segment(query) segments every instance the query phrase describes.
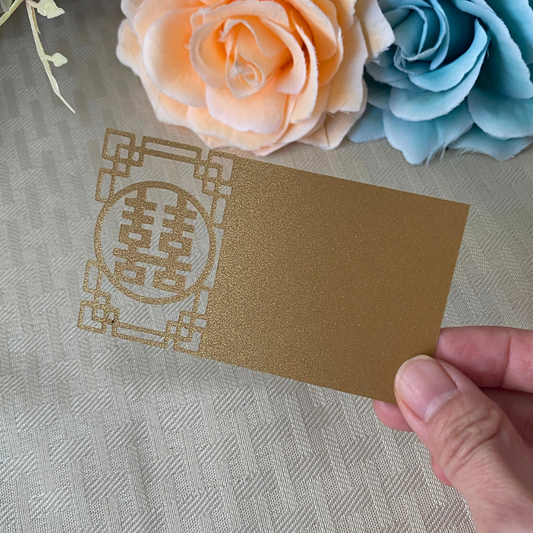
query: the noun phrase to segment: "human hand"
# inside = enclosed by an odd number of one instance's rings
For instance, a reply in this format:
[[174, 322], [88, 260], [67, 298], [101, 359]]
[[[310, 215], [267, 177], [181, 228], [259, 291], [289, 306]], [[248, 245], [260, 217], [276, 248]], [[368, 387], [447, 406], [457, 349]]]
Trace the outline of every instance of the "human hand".
[[396, 375], [395, 390], [398, 406], [374, 400], [374, 409], [379, 419], [392, 429], [415, 432], [431, 453], [433, 470], [440, 481], [456, 488], [466, 498], [478, 533], [533, 533], [533, 331], [492, 327], [443, 328], [440, 336], [435, 359], [420, 355], [404, 363]]

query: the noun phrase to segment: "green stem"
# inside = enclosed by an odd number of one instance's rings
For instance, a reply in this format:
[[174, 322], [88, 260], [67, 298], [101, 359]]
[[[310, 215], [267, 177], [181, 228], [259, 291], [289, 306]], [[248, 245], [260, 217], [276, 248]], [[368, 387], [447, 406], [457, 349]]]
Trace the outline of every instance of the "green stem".
[[26, 4], [31, 28], [38, 54], [43, 64], [44, 68], [54, 92], [71, 111], [75, 114], [74, 110], [61, 94], [59, 88], [57, 81], [53, 75], [47, 55], [44, 50], [39, 36], [39, 32], [34, 8], [33, 8], [28, 1]]
[[15, 1], [10, 7], [8, 11], [3, 14], [0, 18], [0, 26], [1, 26], [5, 23], [24, 0], [15, 0]]

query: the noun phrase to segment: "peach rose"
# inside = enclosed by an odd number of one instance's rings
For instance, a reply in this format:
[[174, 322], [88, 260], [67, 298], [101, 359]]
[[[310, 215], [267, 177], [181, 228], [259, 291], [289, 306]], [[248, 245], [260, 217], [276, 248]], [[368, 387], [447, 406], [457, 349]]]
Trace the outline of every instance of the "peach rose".
[[300, 141], [329, 149], [337, 147], [366, 106], [366, 89], [362, 78], [365, 61], [376, 57], [394, 41], [393, 32], [374, 0], [122, 0], [122, 9], [127, 18], [120, 27], [117, 54], [121, 62], [130, 67], [141, 79], [158, 119], [166, 123], [188, 127], [198, 134], [210, 147], [234, 146], [265, 155], [293, 141]]

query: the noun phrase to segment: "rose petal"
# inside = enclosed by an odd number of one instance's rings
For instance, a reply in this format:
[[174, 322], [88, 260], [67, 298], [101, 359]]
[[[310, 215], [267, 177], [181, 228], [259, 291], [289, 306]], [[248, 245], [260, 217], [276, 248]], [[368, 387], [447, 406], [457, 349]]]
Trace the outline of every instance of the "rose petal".
[[420, 75], [430, 71], [431, 63], [426, 61], [406, 61], [404, 57], [401, 49], [397, 48], [396, 47], [394, 57], [394, 64], [396, 69], [404, 73], [408, 76], [413, 75]]
[[337, 148], [357, 120], [361, 117], [364, 112], [364, 106], [359, 112], [353, 113], [344, 113], [340, 112], [333, 115], [327, 114], [323, 125], [313, 133], [301, 139], [300, 142], [312, 145], [327, 150]]
[[395, 52], [391, 49], [387, 49], [374, 60], [369, 64], [374, 64], [383, 67], [394, 67], [394, 58]]
[[276, 87], [279, 92], [290, 94], [298, 94], [303, 88], [305, 84], [307, 71], [305, 57], [300, 43], [295, 36], [280, 26], [268, 21], [263, 21], [266, 27], [268, 28], [283, 41], [292, 57], [292, 65], [282, 72], [278, 80]]
[[200, 138], [209, 148], [214, 149], [223, 148], [227, 146], [228, 146], [227, 141], [222, 140], [212, 136], [204, 135], [199, 135]]
[[212, 9], [202, 9], [190, 19], [193, 29], [195, 29], [206, 23], [214, 22], [219, 23], [232, 18], [246, 16], [256, 17], [262, 20], [267, 20], [277, 24], [289, 31], [291, 30], [288, 14], [282, 5], [277, 2], [270, 0], [242, 0], [238, 1], [234, 1], [228, 4], [224, 4]]
[[264, 87], [275, 73], [289, 61], [290, 54], [283, 42], [260, 21], [251, 17], [241, 17], [226, 22], [220, 41], [224, 43], [231, 41], [232, 50], [226, 50], [227, 55], [226, 62], [226, 83], [235, 97], [240, 98], [248, 97]]
[[255, 17], [245, 16], [228, 19], [224, 26], [224, 31], [219, 38], [223, 43], [227, 34], [236, 26], [242, 25], [249, 30], [249, 35], [253, 36], [255, 47], [264, 58], [273, 59], [280, 55], [286, 48], [283, 42], [267, 28], [263, 21]]
[[453, 0], [458, 8], [480, 19], [484, 24], [491, 38], [491, 43], [489, 49], [489, 57], [483, 69], [481, 79], [493, 90], [511, 98], [522, 99], [533, 97], [533, 83], [530, 78], [530, 72], [522, 57], [519, 47], [512, 39], [510, 34], [504, 23], [488, 5], [484, 0]]
[[233, 3], [209, 9], [202, 9], [191, 17], [191, 22], [193, 33], [190, 44], [190, 51], [191, 61], [195, 69], [204, 82], [211, 87], [221, 88], [226, 86], [226, 61], [227, 53], [223, 44], [219, 40], [218, 33], [223, 25], [229, 20], [236, 17], [253, 17], [265, 21], [270, 21], [288, 30], [290, 29], [289, 18], [286, 11], [279, 3], [268, 0], [263, 1], [255, 0], [234, 1]]
[[[332, 0], [332, 2], [335, 6], [337, 14], [337, 19], [340, 26], [343, 32], [348, 30], [353, 23], [355, 11], [355, 7], [356, 1], [363, 2], [367, 0]], [[369, 0], [375, 3], [377, 6], [377, 0]]]
[[254, 94], [265, 86], [268, 81], [268, 70], [262, 69], [260, 65], [255, 64], [247, 59], [247, 55], [251, 55], [246, 46], [242, 51], [242, 36], [243, 31], [238, 33], [239, 42], [233, 53], [228, 55], [226, 59], [226, 83], [227, 87], [237, 99], [246, 98]]
[[426, 21], [425, 10], [413, 8], [408, 17], [394, 29], [395, 39], [395, 44], [401, 52], [401, 58], [410, 62], [420, 59], [417, 55], [421, 53], [422, 41], [425, 39], [423, 33], [426, 27]]
[[344, 35], [344, 59], [340, 66], [338, 71], [330, 83], [331, 91], [327, 110], [331, 113], [335, 113], [339, 111], [346, 112], [355, 112], [359, 111], [364, 101], [364, 93], [363, 72], [365, 63], [368, 57], [365, 40], [361, 26], [358, 20], [354, 18], [354, 23], [350, 29]]
[[449, 39], [449, 33], [450, 33], [446, 18], [442, 16], [442, 9], [437, 10], [436, 7], [434, 10], [430, 9], [425, 10], [426, 16], [426, 21], [424, 31], [424, 37], [421, 41], [421, 51], [427, 51], [432, 50], [436, 47], [440, 48], [440, 45], [445, 38]]
[[520, 49], [524, 60], [528, 64], [533, 62], [533, 2], [525, 0], [513, 0], [512, 2], [507, 0], [486, 0], [487, 4], [491, 7], [502, 20], [509, 31], [514, 42], [516, 42]]
[[441, 2], [440, 4], [447, 20], [449, 39], [449, 46], [445, 58], [446, 63], [453, 61], [465, 53], [468, 49], [474, 38], [475, 26], [476, 19], [469, 14], [460, 10], [451, 2]]
[[390, 95], [391, 87], [385, 84], [378, 83], [370, 77], [365, 75], [364, 79], [367, 86], [368, 94], [367, 98], [369, 104], [383, 110], [390, 110]]
[[408, 79], [408, 75], [398, 69], [393, 65], [382, 66], [374, 62], [369, 62], [366, 67], [366, 70], [375, 81], [386, 84], [392, 84], [397, 81]]
[[[195, 28], [193, 23], [193, 33], [190, 42], [189, 54], [191, 63], [194, 69], [206, 85], [216, 88], [222, 88], [226, 86], [226, 72], [225, 66], [227, 56], [223, 45], [218, 38], [218, 32], [224, 21], [216, 20], [207, 23]], [[191, 19], [191, 23], [194, 21], [195, 15]]]
[[394, 43], [394, 33], [391, 27], [380, 8], [377, 0], [357, 0], [355, 7], [357, 18], [361, 24], [367, 47], [370, 58], [374, 59], [386, 49]]
[[356, 122], [348, 134], [348, 138], [355, 143], [359, 143], [373, 141], [385, 138], [385, 133], [383, 119], [383, 110], [368, 104], [365, 112], [361, 118]]
[[391, 6], [387, 5], [381, 0], [380, 7], [383, 11], [385, 17], [393, 29], [400, 24], [409, 16], [410, 12], [410, 7], [404, 7], [401, 3], [397, 5], [402, 6], [402, 7], [395, 7], [391, 8]]
[[342, 62], [344, 53], [344, 47], [343, 42], [341, 37], [339, 35], [339, 45], [336, 54], [330, 59], [319, 62], [318, 81], [320, 86], [326, 85], [333, 79], [337, 72]]
[[476, 124], [486, 133], [494, 138], [505, 139], [533, 136], [533, 98], [524, 100], [510, 98], [486, 89], [475, 87], [468, 96], [468, 108]]
[[124, 20], [120, 25], [118, 34], [117, 57], [122, 63], [132, 69], [135, 74], [139, 75], [142, 64], [142, 55], [140, 46], [136, 34], [134, 33], [128, 20]]
[[[428, 18], [428, 33], [424, 46], [429, 46], [426, 50], [428, 57], [432, 57], [429, 70], [433, 70], [441, 66], [448, 54], [450, 43], [450, 23], [446, 14], [439, 2], [435, 0], [431, 0], [436, 18], [432, 17]], [[427, 38], [436, 40], [433, 46], [427, 44]], [[433, 34], [430, 38], [430, 33], [434, 34], [438, 32], [436, 39]]]
[[264, 135], [276, 133], [283, 124], [283, 118], [287, 101], [287, 95], [277, 92], [271, 83], [258, 92], [246, 98], [240, 99], [235, 98], [229, 89], [207, 87], [206, 92], [207, 107], [213, 118], [242, 132], [249, 131]]
[[322, 62], [334, 56], [338, 46], [340, 35], [340, 27], [335, 19], [331, 19], [319, 8], [319, 0], [316, 4], [311, 0], [292, 0], [291, 3], [294, 7], [298, 15], [303, 18], [308, 25], [310, 29], [318, 61]]
[[447, 18], [440, 4], [435, 0], [431, 0], [432, 9], [427, 4], [422, 8], [418, 6], [412, 6], [412, 13], [394, 28], [395, 42], [398, 46], [395, 64], [401, 70], [409, 72], [411, 65], [418, 65], [423, 60], [430, 71], [441, 65], [447, 54], [450, 40], [450, 30]]
[[[400, 89], [405, 89], [417, 94], [424, 92], [424, 90], [418, 87], [411, 82], [405, 72], [401, 71], [393, 65], [381, 66], [375, 62], [371, 62], [366, 65], [366, 71], [372, 79], [380, 83], [389, 85], [392, 87], [396, 87]], [[427, 70], [423, 70], [425, 73]], [[424, 63], [423, 65], [428, 65]]]
[[180, 126], [191, 127], [187, 115], [189, 107], [164, 95], [152, 82], [142, 67], [139, 76], [158, 120], [164, 123]]
[[142, 46], [144, 40], [144, 36], [150, 27], [157, 19], [171, 11], [177, 9], [189, 9], [198, 8], [201, 4], [195, 0], [190, 1], [188, 0], [144, 0], [139, 6], [133, 18], [133, 28], [137, 35]]
[[400, 119], [388, 111], [383, 111], [384, 127], [387, 138], [391, 145], [402, 152], [406, 160], [412, 164], [418, 164], [430, 159], [438, 152], [444, 149], [472, 127], [473, 122], [465, 102], [448, 114], [433, 120], [413, 122]]
[[[344, 57], [344, 47], [342, 34], [342, 30], [338, 24], [334, 24], [331, 29], [333, 33], [334, 44], [331, 45], [331, 49], [325, 54], [320, 50], [321, 40], [317, 41], [316, 31], [310, 26], [311, 33], [306, 33], [314, 44], [317, 60], [319, 65], [318, 72], [318, 85], [322, 86], [329, 83], [335, 75]], [[303, 23], [299, 14], [295, 15], [293, 11], [293, 17], [296, 26], [307, 29], [307, 24]], [[331, 21], [336, 19], [335, 12], [329, 16]], [[329, 0], [326, 0], [325, 6], [333, 7]], [[323, 4], [317, 4], [320, 8]]]
[[121, 7], [122, 11], [127, 18], [131, 20], [136, 14], [139, 8], [143, 1], [144, 0], [122, 0]]
[[504, 140], [496, 139], [488, 135], [475, 125], [470, 130], [449, 146], [450, 148], [461, 150], [461, 152], [480, 152], [488, 155], [500, 161], [504, 161], [513, 157], [533, 143], [533, 136]]
[[202, 4], [203, 4], [206, 6], [212, 6], [220, 3], [220, 0], [200, 0]]
[[[310, 25], [311, 34], [308, 34], [314, 45], [319, 66], [318, 71], [318, 85], [322, 86], [329, 83], [333, 78], [337, 72], [344, 56], [344, 47], [342, 30], [338, 24], [333, 24], [331, 30], [334, 43], [325, 55], [321, 49], [322, 40], [317, 41], [317, 34]], [[302, 17], [294, 16], [295, 24], [305, 29], [308, 27], [297, 20]], [[333, 7], [329, 0], [326, 0], [325, 2], [317, 4], [321, 9], [326, 6]], [[336, 20], [335, 12], [328, 17], [331, 21]]]
[[245, 132], [239, 131], [232, 127], [217, 120], [212, 116], [207, 108], [199, 108], [189, 107], [187, 115], [191, 125], [191, 129], [197, 134], [201, 136], [207, 136], [225, 140], [225, 146], [234, 146], [241, 149], [253, 151], [267, 145], [276, 143], [286, 130], [287, 126], [286, 114], [283, 123], [279, 131], [269, 135], [264, 135], [249, 131]]
[[[285, 132], [276, 143], [265, 146], [253, 152], [257, 155], [265, 156], [275, 151], [292, 142], [300, 140], [303, 137], [313, 132], [322, 125], [326, 117], [326, 106], [329, 95], [329, 86], [319, 88], [315, 109], [310, 118], [295, 124], [289, 124]], [[289, 105], [294, 105], [295, 98], [291, 97]], [[290, 117], [290, 109], [289, 114]]]
[[465, 77], [461, 83], [449, 90], [436, 93], [426, 91], [420, 94], [417, 94], [404, 89], [392, 88], [390, 102], [391, 110], [395, 117], [409, 121], [427, 121], [448, 114], [460, 104], [467, 97], [478, 78], [480, 70], [483, 64], [485, 53], [480, 54], [474, 67]]
[[145, 36], [143, 51], [143, 59], [146, 71], [153, 83], [167, 96], [184, 104], [199, 107], [206, 107], [205, 90], [205, 84], [193, 68], [189, 56], [188, 43], [192, 30], [189, 20], [193, 10], [174, 10], [159, 18], [150, 28]]
[[305, 85], [303, 89], [297, 97], [296, 104], [290, 119], [290, 123], [296, 123], [310, 118], [314, 110], [316, 104], [319, 86], [318, 79], [318, 62], [315, 49], [312, 41], [310, 37], [302, 26], [297, 25], [296, 28], [305, 45], [308, 54], [309, 64], [307, 70], [307, 77]]
[[479, 22], [476, 19], [474, 39], [469, 49], [461, 56], [454, 61], [441, 68], [418, 75], [410, 75], [409, 78], [414, 84], [423, 89], [434, 92], [439, 92], [448, 90], [456, 86], [464, 79], [465, 75], [473, 69], [481, 54], [485, 54], [489, 40], [489, 37]]

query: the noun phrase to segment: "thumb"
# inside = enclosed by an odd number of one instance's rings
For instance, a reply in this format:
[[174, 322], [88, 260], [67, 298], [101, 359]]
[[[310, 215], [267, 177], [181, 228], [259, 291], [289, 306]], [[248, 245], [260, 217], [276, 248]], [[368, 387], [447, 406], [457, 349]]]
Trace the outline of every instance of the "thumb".
[[480, 532], [505, 531], [513, 532], [530, 531], [533, 523], [533, 454], [502, 410], [462, 373], [450, 365], [426, 356], [418, 356], [404, 363], [398, 372], [395, 381], [395, 391], [399, 407], [407, 422], [439, 464], [452, 485], [462, 493], [470, 507], [476, 528]]

